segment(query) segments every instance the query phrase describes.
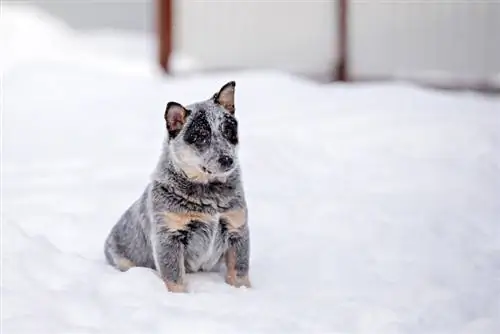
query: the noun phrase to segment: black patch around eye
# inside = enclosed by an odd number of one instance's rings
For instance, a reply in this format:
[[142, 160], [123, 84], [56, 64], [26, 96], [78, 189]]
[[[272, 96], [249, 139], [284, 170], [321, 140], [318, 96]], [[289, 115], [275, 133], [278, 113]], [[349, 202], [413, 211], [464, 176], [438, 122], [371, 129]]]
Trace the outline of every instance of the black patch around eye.
[[221, 130], [223, 135], [230, 143], [234, 145], [238, 144], [238, 135], [237, 122], [234, 118], [230, 117], [226, 117]]
[[211, 133], [211, 129], [204, 110], [199, 110], [194, 116], [187, 128], [184, 135], [184, 139], [187, 144], [193, 145], [199, 149], [202, 149], [209, 146], [210, 142]]

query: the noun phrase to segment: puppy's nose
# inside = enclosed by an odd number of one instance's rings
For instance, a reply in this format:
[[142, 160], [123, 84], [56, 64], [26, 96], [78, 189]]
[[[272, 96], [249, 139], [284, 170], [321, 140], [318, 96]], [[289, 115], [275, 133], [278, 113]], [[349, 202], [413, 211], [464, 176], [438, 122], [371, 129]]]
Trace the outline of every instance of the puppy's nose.
[[219, 164], [224, 168], [228, 168], [232, 167], [232, 166], [234, 162], [233, 158], [227, 155], [222, 155], [218, 160]]

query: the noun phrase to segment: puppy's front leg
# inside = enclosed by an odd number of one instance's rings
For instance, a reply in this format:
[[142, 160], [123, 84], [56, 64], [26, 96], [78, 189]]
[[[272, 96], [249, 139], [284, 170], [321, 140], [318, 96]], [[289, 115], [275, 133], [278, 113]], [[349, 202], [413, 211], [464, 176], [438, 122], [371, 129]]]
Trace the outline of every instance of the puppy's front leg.
[[171, 292], [187, 292], [185, 281], [184, 254], [184, 238], [183, 231], [172, 229], [167, 226], [158, 226], [158, 230], [156, 234], [156, 240], [154, 249], [155, 253], [155, 260], [157, 269], [167, 288]]
[[250, 237], [247, 221], [246, 210], [229, 211], [221, 216], [223, 220], [228, 226], [229, 238], [229, 243], [228, 248], [225, 254], [225, 262], [227, 270], [225, 282], [236, 287], [244, 286], [250, 288], [251, 284], [249, 278]]
[[236, 287], [244, 286], [250, 288], [251, 284], [249, 278], [249, 256], [250, 252], [248, 227], [246, 225], [237, 231], [230, 232], [229, 243], [229, 247], [225, 255], [225, 261], [227, 269], [226, 278], [226, 283]]

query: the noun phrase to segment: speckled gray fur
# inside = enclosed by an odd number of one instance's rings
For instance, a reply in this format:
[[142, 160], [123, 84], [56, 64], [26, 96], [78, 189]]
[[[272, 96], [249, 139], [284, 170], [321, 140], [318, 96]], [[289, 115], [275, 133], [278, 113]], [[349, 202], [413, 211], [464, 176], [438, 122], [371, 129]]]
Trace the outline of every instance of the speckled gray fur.
[[[124, 212], [107, 237], [104, 251], [107, 262], [123, 272], [133, 266], [146, 267], [156, 270], [165, 282], [185, 286], [185, 273], [201, 271], [215, 271], [220, 269], [229, 250], [234, 252], [234, 269], [237, 277], [247, 277], [249, 269], [249, 230], [247, 222], [247, 210], [237, 153], [238, 146], [237, 122], [234, 116], [234, 81], [223, 86], [212, 98], [185, 106], [172, 102], [168, 104], [165, 113], [166, 132], [161, 155], [151, 179], [141, 196]], [[184, 224], [169, 221], [169, 214], [185, 217], [197, 217]], [[230, 221], [231, 212], [241, 212], [242, 221]]]

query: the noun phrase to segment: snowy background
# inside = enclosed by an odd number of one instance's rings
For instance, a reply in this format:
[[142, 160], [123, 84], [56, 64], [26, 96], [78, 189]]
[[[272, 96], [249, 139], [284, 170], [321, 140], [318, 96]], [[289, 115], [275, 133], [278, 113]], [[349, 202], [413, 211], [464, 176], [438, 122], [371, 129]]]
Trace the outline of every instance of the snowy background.
[[[2, 104], [2, 206], [1, 215], [2, 281], [2, 333], [176, 333], [495, 334], [500, 333], [500, 97], [428, 90], [405, 84], [322, 85], [276, 71], [254, 71], [173, 78], [158, 75], [151, 57], [154, 53], [148, 38], [131, 33], [79, 33], [41, 12], [4, 6], [1, 20]], [[235, 289], [226, 285], [218, 274], [188, 275], [190, 294], [170, 294], [151, 271], [137, 267], [123, 274], [105, 265], [102, 249], [105, 236], [121, 214], [142, 191], [159, 155], [164, 128], [163, 110], [169, 99], [185, 103], [209, 97], [224, 81], [237, 80], [237, 106], [241, 135], [241, 161], [249, 204], [252, 239], [251, 273], [254, 289]]]
[[[352, 79], [376, 79], [394, 77], [451, 85], [494, 83], [496, 75], [497, 90], [500, 85], [500, 0], [423, 0], [418, 1], [398, 0], [348, 0], [348, 72]], [[189, 66], [173, 66], [178, 72], [200, 68], [218, 69], [225, 68], [273, 68], [325, 78], [331, 75], [334, 66], [338, 60], [338, 34], [339, 0], [263, 0], [217, 1], [171, 0], [173, 4], [173, 46], [185, 64], [189, 55]], [[29, 3], [56, 15], [77, 30], [116, 29], [132, 32], [155, 32], [157, 0], [36, 0]], [[13, 3], [26, 3], [26, 0], [1, 0]]]

